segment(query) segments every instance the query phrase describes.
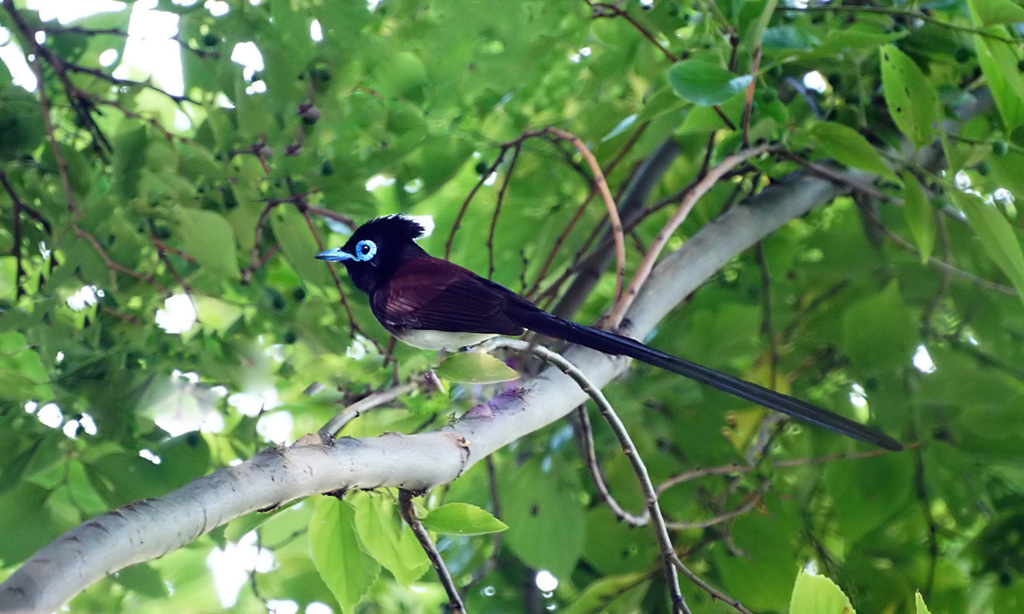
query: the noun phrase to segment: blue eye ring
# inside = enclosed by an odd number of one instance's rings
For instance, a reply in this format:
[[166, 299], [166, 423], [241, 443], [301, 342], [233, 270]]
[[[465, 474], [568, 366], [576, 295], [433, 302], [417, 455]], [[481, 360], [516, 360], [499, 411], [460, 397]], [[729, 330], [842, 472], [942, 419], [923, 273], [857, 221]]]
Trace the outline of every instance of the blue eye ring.
[[354, 256], [357, 261], [368, 262], [374, 258], [377, 252], [377, 246], [372, 240], [361, 240], [356, 245], [354, 251]]

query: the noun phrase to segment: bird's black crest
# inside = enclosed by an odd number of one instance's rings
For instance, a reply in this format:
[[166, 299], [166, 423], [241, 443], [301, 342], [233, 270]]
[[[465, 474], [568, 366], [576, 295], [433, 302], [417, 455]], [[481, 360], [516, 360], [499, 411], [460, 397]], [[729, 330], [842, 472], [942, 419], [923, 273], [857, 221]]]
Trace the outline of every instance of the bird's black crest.
[[424, 227], [414, 220], [399, 214], [393, 214], [376, 218], [362, 225], [355, 234], [362, 236], [384, 236], [399, 240], [414, 240], [422, 236], [425, 232]]

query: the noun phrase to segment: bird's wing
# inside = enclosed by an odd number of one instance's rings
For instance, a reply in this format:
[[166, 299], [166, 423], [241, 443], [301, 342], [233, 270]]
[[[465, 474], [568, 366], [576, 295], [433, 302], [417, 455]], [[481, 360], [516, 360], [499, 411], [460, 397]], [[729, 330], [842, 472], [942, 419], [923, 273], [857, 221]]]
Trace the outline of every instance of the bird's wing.
[[503, 287], [478, 276], [470, 271], [447, 261], [433, 258], [416, 258], [400, 266], [387, 283], [373, 293], [371, 304], [374, 313], [386, 326], [398, 331], [412, 329], [514, 335], [521, 335], [525, 329], [510, 320], [502, 311], [508, 300], [522, 300], [518, 295]]

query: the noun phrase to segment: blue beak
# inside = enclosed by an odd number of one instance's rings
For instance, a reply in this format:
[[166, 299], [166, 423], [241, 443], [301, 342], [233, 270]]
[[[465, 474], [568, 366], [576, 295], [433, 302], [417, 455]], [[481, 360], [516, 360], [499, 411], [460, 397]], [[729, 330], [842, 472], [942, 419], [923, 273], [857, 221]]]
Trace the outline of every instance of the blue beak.
[[354, 256], [342, 250], [342, 248], [334, 248], [323, 251], [315, 256], [316, 259], [329, 262], [336, 262], [350, 260], [355, 260]]

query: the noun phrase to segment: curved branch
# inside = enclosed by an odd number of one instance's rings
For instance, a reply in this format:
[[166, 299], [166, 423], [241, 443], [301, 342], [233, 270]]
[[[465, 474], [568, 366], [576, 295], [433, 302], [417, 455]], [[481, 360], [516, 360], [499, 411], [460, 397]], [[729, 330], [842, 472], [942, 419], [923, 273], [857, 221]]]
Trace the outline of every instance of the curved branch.
[[[99, 579], [129, 565], [161, 556], [240, 516], [311, 495], [347, 488], [398, 487], [417, 491], [449, 482], [496, 450], [563, 417], [588, 398], [573, 380], [554, 367], [522, 383], [521, 389], [502, 393], [482, 409], [439, 431], [410, 435], [387, 434], [377, 437], [326, 442], [311, 434], [290, 447], [267, 449], [243, 464], [221, 469], [164, 496], [114, 510], [74, 528], [32, 556], [0, 586], [0, 612], [50, 612]], [[842, 192], [839, 186], [812, 176], [801, 176], [765, 191], [748, 204], [737, 205], [696, 234], [683, 248], [665, 258], [653, 272], [627, 315], [632, 333], [643, 337], [676, 305], [739, 252], [745, 250], [789, 220], [829, 202]], [[626, 362], [585, 348], [571, 347], [564, 355], [599, 388], [624, 371]]]

